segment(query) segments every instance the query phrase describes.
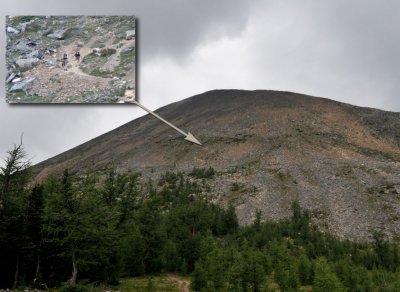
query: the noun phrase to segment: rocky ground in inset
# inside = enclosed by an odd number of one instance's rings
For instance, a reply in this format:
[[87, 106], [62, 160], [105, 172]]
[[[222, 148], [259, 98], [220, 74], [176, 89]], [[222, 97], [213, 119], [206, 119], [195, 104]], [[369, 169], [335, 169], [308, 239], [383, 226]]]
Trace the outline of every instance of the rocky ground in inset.
[[[135, 18], [128, 16], [104, 16], [100, 17], [88, 16], [7, 16], [7, 39], [6, 62], [7, 67], [6, 90], [6, 98], [9, 103], [124, 103], [135, 98]], [[62, 60], [65, 53], [69, 56], [66, 67], [62, 67]], [[80, 51], [82, 59], [78, 60], [73, 55], [76, 50]]]

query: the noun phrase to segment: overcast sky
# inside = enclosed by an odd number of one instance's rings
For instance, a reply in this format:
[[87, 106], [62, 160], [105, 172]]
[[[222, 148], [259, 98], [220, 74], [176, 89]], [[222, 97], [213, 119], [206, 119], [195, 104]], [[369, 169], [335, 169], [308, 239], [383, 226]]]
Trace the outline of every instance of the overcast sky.
[[[199, 93], [217, 88], [268, 89], [291, 91], [324, 97], [360, 106], [372, 107], [392, 111], [400, 111], [400, 32], [400, 1], [394, 0], [379, 1], [365, 0], [354, 1], [346, 0], [306, 1], [292, 0], [260, 1], [204, 0], [200, 1], [180, 0], [139, 1], [127, 0], [61, 0], [13, 0], [2, 3], [0, 24], [5, 28], [5, 15], [82, 15], [134, 15], [138, 18], [137, 37], [138, 98], [149, 108], [154, 109]], [[132, 105], [88, 106], [50, 106], [8, 105], [5, 101], [5, 86], [3, 81], [0, 85], [0, 157], [4, 157], [7, 150], [19, 141], [20, 134], [24, 132], [24, 145], [34, 163], [46, 159], [117, 127], [145, 113]], [[2, 69], [0, 79], [5, 80], [5, 32], [4, 28], [0, 37], [1, 49], [0, 65]]]

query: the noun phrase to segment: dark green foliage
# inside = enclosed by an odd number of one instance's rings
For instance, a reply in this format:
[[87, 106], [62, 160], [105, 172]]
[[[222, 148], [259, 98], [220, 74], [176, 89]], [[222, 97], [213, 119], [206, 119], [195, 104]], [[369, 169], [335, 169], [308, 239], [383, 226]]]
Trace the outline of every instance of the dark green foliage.
[[207, 279], [206, 270], [199, 262], [196, 266], [194, 271], [192, 275], [192, 281], [191, 286], [192, 290], [196, 291], [200, 291], [205, 288], [206, 288], [207, 284]]
[[328, 291], [337, 292], [346, 291], [336, 274], [332, 272], [328, 263], [326, 259], [322, 257], [323, 258], [318, 258], [315, 262], [315, 275], [314, 280], [313, 291], [320, 292], [324, 292]]
[[127, 234], [121, 238], [121, 244], [120, 251], [122, 258], [122, 267], [124, 272], [123, 275], [126, 276], [142, 276], [145, 272], [145, 263], [144, 265], [146, 247], [143, 237], [138, 229], [133, 227], [131, 230], [127, 230]]
[[102, 49], [100, 52], [100, 53], [102, 57], [106, 57], [116, 53], [116, 49], [112, 48], [104, 48], [106, 49]]
[[[181, 172], [166, 172], [156, 181], [142, 182], [140, 174], [134, 172], [118, 173], [112, 169], [100, 174], [91, 173], [79, 178], [71, 176], [67, 170], [61, 178], [50, 177], [45, 182], [30, 189], [25, 187], [23, 172], [14, 172], [7, 188], [5, 206], [0, 226], [0, 288], [11, 288], [22, 284], [38, 287], [50, 287], [63, 285], [60, 291], [90, 291], [91, 287], [80, 283], [115, 284], [120, 277], [127, 277], [148, 275], [148, 290], [155, 289], [151, 275], [162, 273], [178, 273], [192, 276], [191, 288], [195, 291], [269, 291], [271, 283], [284, 291], [297, 291], [307, 286], [317, 291], [399, 291], [399, 246], [397, 241], [387, 242], [380, 233], [374, 234], [374, 243], [359, 243], [344, 241], [320, 232], [311, 224], [308, 213], [302, 210], [298, 202], [293, 202], [291, 218], [277, 222], [262, 222], [262, 213], [257, 211], [253, 224], [240, 227], [234, 206], [230, 205], [225, 209], [210, 203], [204, 195], [209, 190], [205, 179], [212, 177], [214, 170], [209, 169], [194, 169], [189, 176]], [[0, 178], [4, 187], [4, 173]]]
[[298, 266], [298, 272], [300, 283], [303, 285], [310, 285], [313, 283], [314, 273], [312, 261], [305, 255], [304, 254], [300, 256]]
[[[30, 217], [33, 206], [27, 207], [29, 192], [25, 187], [29, 177], [29, 162], [26, 158], [26, 154], [21, 140], [20, 145], [14, 145], [13, 149], [7, 152], [7, 156], [4, 160], [4, 166], [0, 167], [0, 276], [0, 287], [11, 287], [16, 288], [19, 284], [19, 278], [17, 277], [22, 271], [25, 265], [33, 261], [33, 254], [37, 247], [34, 243], [30, 242], [30, 235], [27, 229], [27, 215]], [[36, 232], [32, 231], [33, 235]]]
[[266, 274], [264, 266], [265, 257], [263, 253], [259, 251], [255, 250], [249, 250], [243, 253], [242, 252], [241, 269], [241, 276], [242, 286], [244, 291], [260, 291], [263, 283], [265, 279]]
[[83, 285], [77, 284], [73, 285], [69, 284], [64, 284], [66, 285], [61, 286], [59, 290], [57, 291], [62, 292], [87, 292], [91, 291], [91, 289]]
[[193, 168], [192, 172], [189, 175], [194, 177], [198, 179], [204, 178], [206, 179], [213, 178], [215, 174], [215, 170], [211, 167], [207, 168]]
[[234, 181], [231, 185], [231, 191], [236, 192], [234, 191], [239, 191], [241, 187], [239, 183], [235, 182]]
[[13, 17], [10, 21], [10, 24], [15, 26], [21, 23], [28, 22], [38, 17], [36, 16], [15, 16], [17, 17]]

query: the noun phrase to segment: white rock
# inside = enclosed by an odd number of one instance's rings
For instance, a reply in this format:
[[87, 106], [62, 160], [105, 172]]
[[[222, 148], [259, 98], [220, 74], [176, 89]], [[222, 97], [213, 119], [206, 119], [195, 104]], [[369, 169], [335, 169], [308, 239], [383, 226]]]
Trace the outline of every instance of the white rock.
[[19, 82], [15, 84], [11, 87], [10, 92], [25, 91], [31, 88], [36, 80], [38, 78], [34, 77], [29, 79], [28, 79], [24, 81]]
[[17, 74], [13, 73], [12, 74], [11, 73], [7, 79], [6, 80], [7, 85], [9, 83], [15, 79], [16, 75]]
[[38, 64], [40, 60], [37, 58], [28, 58], [26, 59], [20, 59], [15, 62], [18, 66], [19, 67], [25, 69], [29, 69], [33, 67]]
[[7, 33], [11, 33], [16, 34], [20, 33], [20, 31], [14, 28], [9, 26], [8, 28], [7, 26]]
[[57, 66], [57, 62], [56, 59], [52, 58], [54, 59], [50, 59], [46, 60], [46, 65], [49, 66], [54, 67], [52, 66]]
[[60, 40], [64, 39], [66, 34], [68, 30], [66, 29], [62, 30], [58, 30], [52, 33], [47, 35], [47, 37]]
[[18, 29], [22, 32], [24, 32], [30, 27], [33, 22], [31, 21], [23, 23], [22, 23], [18, 25]]
[[26, 56], [29, 58], [36, 58], [41, 59], [43, 55], [40, 51], [36, 50], [33, 51]]
[[31, 51], [35, 49], [31, 46], [30, 46], [26, 43], [22, 41], [18, 43], [15, 47], [15, 48], [23, 53], [26, 53]]
[[135, 38], [135, 29], [133, 30], [126, 31], [126, 40], [131, 40], [134, 36]]

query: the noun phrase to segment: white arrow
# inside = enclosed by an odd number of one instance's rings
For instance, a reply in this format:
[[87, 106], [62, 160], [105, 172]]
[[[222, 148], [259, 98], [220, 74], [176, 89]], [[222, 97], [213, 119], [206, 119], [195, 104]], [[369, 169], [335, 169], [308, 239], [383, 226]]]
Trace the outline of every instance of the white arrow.
[[190, 132], [186, 133], [175, 126], [158, 115], [135, 100], [131, 101], [129, 102], [131, 102], [142, 108], [142, 109], [146, 111], [160, 120], [180, 133], [186, 137], [184, 139], [193, 143], [200, 145], [202, 145]]

